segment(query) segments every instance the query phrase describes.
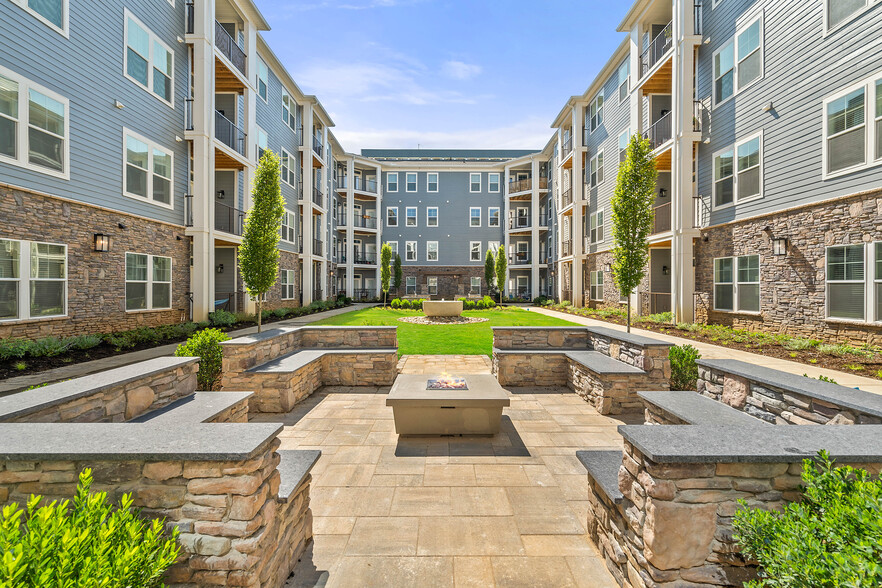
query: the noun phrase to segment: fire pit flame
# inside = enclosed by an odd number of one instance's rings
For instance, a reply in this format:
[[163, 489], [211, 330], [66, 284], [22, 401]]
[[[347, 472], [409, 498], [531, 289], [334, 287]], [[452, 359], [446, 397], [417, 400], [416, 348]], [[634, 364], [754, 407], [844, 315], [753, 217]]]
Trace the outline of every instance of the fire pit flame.
[[451, 376], [445, 373], [436, 378], [430, 378], [427, 382], [427, 390], [468, 390], [468, 387], [465, 378], [461, 377]]

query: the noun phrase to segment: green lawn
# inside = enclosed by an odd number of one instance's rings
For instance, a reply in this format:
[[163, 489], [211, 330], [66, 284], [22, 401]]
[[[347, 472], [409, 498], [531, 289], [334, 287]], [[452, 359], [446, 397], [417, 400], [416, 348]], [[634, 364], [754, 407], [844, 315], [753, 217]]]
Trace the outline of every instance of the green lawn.
[[316, 325], [357, 326], [396, 326], [400, 355], [424, 354], [433, 355], [490, 355], [492, 351], [492, 326], [565, 326], [575, 324], [564, 320], [512, 307], [501, 309], [462, 312], [464, 316], [488, 318], [487, 322], [459, 325], [420, 325], [398, 321], [400, 317], [421, 315], [421, 311], [395, 310], [376, 307], [342, 314], [312, 323]]

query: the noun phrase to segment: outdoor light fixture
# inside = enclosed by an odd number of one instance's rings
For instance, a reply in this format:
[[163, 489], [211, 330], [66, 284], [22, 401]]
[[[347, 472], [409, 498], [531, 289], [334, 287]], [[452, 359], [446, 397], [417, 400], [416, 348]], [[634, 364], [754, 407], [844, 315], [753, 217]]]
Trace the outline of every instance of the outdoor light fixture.
[[111, 238], [109, 235], [98, 233], [94, 235], [94, 251], [99, 252], [108, 252], [110, 249]]
[[667, 196], [667, 190], [664, 188], [660, 188], [659, 191], [659, 197], [662, 198], [666, 198]]
[[668, 266], [667, 265], [663, 265], [662, 268], [662, 274], [664, 275], [668, 275], [670, 274], [670, 270]]
[[218, 264], [216, 270], [217, 273], [220, 274], [224, 273], [224, 264]]
[[605, 272], [610, 272], [611, 270], [611, 264], [609, 263], [605, 263], [607, 264], [604, 264], [603, 268]]
[[783, 237], [772, 238], [772, 242], [773, 254], [776, 256], [785, 256], [787, 253], [788, 238]]
[[216, 194], [218, 199], [225, 199], [225, 191], [223, 190], [218, 190]]

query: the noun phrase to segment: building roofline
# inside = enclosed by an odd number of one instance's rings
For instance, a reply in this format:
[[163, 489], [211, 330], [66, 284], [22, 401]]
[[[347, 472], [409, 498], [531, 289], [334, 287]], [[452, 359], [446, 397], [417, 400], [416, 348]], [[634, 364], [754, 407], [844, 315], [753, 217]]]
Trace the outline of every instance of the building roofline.
[[653, 0], [636, 0], [632, 5], [621, 22], [620, 23], [617, 28], [617, 32], [627, 32], [629, 33], [639, 15], [643, 13]]
[[271, 30], [271, 27], [253, 0], [241, 0], [241, 3], [238, 2], [234, 3], [244, 10], [251, 13], [251, 18], [248, 19], [254, 22], [258, 31], [266, 31]]

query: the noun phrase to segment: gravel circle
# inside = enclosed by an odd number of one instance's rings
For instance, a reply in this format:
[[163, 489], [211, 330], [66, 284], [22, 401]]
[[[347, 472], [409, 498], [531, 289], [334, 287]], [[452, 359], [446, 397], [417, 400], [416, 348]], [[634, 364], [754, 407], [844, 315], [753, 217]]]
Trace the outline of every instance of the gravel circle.
[[423, 316], [415, 316], [413, 317], [404, 317], [397, 319], [400, 321], [410, 323], [428, 325], [453, 325], [479, 323], [488, 321], [489, 319], [485, 318], [471, 317], [435, 317], [431, 318]]

